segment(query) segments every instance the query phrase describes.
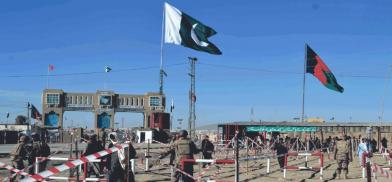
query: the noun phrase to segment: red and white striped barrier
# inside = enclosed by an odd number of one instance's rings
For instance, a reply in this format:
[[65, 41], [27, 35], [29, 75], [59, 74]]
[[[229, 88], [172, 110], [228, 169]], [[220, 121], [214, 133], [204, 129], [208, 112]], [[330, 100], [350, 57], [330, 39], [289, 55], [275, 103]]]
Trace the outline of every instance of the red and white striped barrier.
[[61, 172], [88, 162], [90, 162], [100, 157], [102, 157], [117, 151], [121, 149], [127, 148], [129, 144], [120, 144], [122, 145], [117, 145], [111, 148], [86, 156], [82, 157], [79, 159], [73, 161], [69, 161], [59, 166], [53, 167], [49, 169], [38, 174], [36, 174], [27, 178], [22, 180], [22, 182], [26, 182], [41, 181], [48, 177]]
[[[306, 153], [290, 152], [286, 154], [284, 164], [284, 172], [283, 174], [285, 179], [287, 170], [299, 170], [306, 169], [310, 170], [319, 171], [320, 173], [320, 179], [323, 179], [323, 174], [324, 158], [323, 153], [319, 151], [315, 151], [317, 152], [310, 153]], [[293, 156], [295, 157], [302, 156], [306, 156], [306, 157], [310, 156], [319, 157], [319, 166], [314, 167], [300, 166], [288, 166], [288, 158], [289, 156]]]
[[386, 177], [388, 179], [392, 179], [392, 176], [388, 171], [392, 170], [392, 168], [388, 167], [383, 167], [378, 165], [374, 163], [372, 165], [372, 171], [374, 172], [374, 176], [377, 180], [376, 172], [377, 173], [381, 174], [381, 176]]
[[[75, 158], [71, 158], [53, 157], [36, 157], [35, 164], [35, 173], [39, 173], [39, 163], [47, 160], [52, 161], [69, 161], [76, 160]], [[87, 178], [87, 167], [86, 164], [88, 163], [83, 163], [85, 164], [84, 169], [84, 176], [86, 179], [83, 181], [99, 181], [99, 178]], [[49, 176], [48, 179], [57, 180], [70, 180], [74, 179], [77, 180], [73, 177], [63, 177], [53, 176]], [[91, 160], [88, 162], [101, 162], [101, 159], [93, 159], [95, 160]], [[77, 169], [81, 172], [82, 171], [82, 167], [83, 166], [79, 165], [79, 169]], [[80, 177], [79, 179], [81, 179]]]
[[17, 169], [10, 165], [0, 162], [0, 168], [4, 168], [9, 171], [11, 171], [17, 174], [19, 174], [25, 176], [31, 176], [31, 175], [27, 173], [22, 170]]
[[180, 163], [183, 169], [184, 164], [187, 163], [193, 163], [191, 164], [200, 163], [204, 163], [221, 164], [234, 164], [235, 162], [235, 160], [233, 159], [182, 159], [180, 162]]
[[376, 156], [380, 156], [384, 158], [387, 163], [388, 161], [388, 165], [391, 165], [391, 162], [390, 153], [386, 151], [382, 153], [373, 153], [373, 158]]
[[219, 164], [234, 164], [235, 162], [235, 160], [233, 159], [183, 159], [180, 161], [181, 169], [175, 169], [178, 171], [190, 177], [196, 181], [200, 181], [202, 177], [203, 174], [204, 176], [204, 173], [202, 173], [196, 178], [195, 178], [189, 174], [185, 173], [184, 170], [184, 164], [187, 163], [195, 164], [196, 163], [202, 163]]

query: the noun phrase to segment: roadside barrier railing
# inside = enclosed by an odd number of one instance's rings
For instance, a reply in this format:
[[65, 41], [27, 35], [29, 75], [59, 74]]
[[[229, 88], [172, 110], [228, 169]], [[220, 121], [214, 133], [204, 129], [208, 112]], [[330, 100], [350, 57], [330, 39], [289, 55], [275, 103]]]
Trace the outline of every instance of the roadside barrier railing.
[[[39, 168], [40, 162], [48, 160], [49, 161], [70, 161], [75, 160], [75, 158], [71, 158], [53, 157], [36, 157], [35, 164], [35, 172], [36, 174], [39, 173]], [[103, 161], [100, 159], [95, 159], [93, 160], [89, 160], [89, 161], [84, 163], [83, 171], [83, 175], [78, 179], [84, 179], [84, 181], [97, 181], [101, 180], [99, 178], [87, 177], [88, 171], [87, 171], [88, 169], [87, 164], [90, 163], [99, 163]], [[75, 177], [63, 177], [53, 176], [49, 176], [48, 179], [57, 180], [68, 180], [75, 179]], [[77, 165], [79, 172], [82, 172], [82, 165]]]
[[[181, 169], [176, 168], [176, 172], [177, 171], [191, 178], [196, 181], [201, 181], [204, 174], [205, 174], [206, 170], [205, 170], [202, 172], [196, 177], [187, 173], [184, 171], [184, 167], [186, 163], [190, 164], [203, 163], [209, 163], [210, 165], [225, 164], [234, 164], [236, 160], [232, 159], [182, 159], [180, 162]], [[219, 174], [215, 173], [214, 176], [218, 175]], [[207, 171], [209, 168], [208, 166]]]
[[41, 181], [45, 179], [50, 176], [52, 176], [61, 172], [67, 170], [71, 168], [74, 168], [88, 162], [94, 161], [96, 159], [110, 154], [119, 150], [127, 148], [130, 144], [122, 144], [120, 145], [115, 145], [114, 147], [100, 151], [90, 155], [81, 157], [82, 158], [71, 161], [66, 162], [62, 165], [53, 167], [47, 170], [34, 175], [29, 177], [22, 180], [22, 182], [26, 182]]
[[[286, 154], [284, 161], [284, 165], [283, 174], [285, 179], [287, 170], [301, 170], [305, 169], [308, 170], [319, 171], [320, 173], [320, 179], [323, 179], [323, 175], [324, 159], [323, 153], [321, 151], [311, 152], [313, 153], [305, 152], [306, 153], [290, 152]], [[291, 156], [296, 157], [301, 156], [305, 156], [307, 161], [307, 157], [310, 156], [318, 157], [319, 159], [319, 166], [312, 167], [304, 166], [289, 166], [288, 163], [288, 158]], [[305, 163], [307, 162], [306, 160]]]

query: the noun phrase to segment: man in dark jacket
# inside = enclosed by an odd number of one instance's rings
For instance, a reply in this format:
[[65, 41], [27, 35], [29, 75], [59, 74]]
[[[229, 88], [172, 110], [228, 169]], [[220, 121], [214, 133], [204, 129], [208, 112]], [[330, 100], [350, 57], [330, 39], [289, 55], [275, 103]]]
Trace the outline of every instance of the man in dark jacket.
[[[87, 140], [87, 146], [83, 155], [86, 156], [93, 154], [102, 150], [103, 150], [103, 148], [97, 140], [97, 135], [93, 134], [93, 135], [89, 137], [85, 137], [85, 140]], [[100, 168], [98, 164], [96, 163], [88, 163], [87, 166], [87, 176], [89, 176], [92, 174], [93, 174], [98, 177], [99, 177], [100, 173], [99, 175]]]
[[280, 168], [280, 169], [282, 172], [284, 168], [284, 164], [285, 156], [288, 152], [288, 148], [284, 145], [283, 138], [281, 138], [280, 137], [279, 142], [277, 142], [274, 147], [274, 148], [276, 151], [278, 161]]
[[[205, 135], [204, 139], [202, 141], [202, 149], [203, 159], [212, 159], [212, 154], [214, 151], [214, 147], [213, 143], [209, 140], [209, 136], [207, 135]], [[204, 169], [207, 164], [208, 166], [208, 163], [203, 163], [203, 167]]]
[[[127, 176], [127, 172], [124, 170], [128, 168], [131, 166], [125, 166], [128, 164], [127, 159], [126, 152], [129, 152], [128, 157], [129, 155], [129, 159], [132, 159], [136, 157], [136, 151], [134, 147], [130, 144], [129, 143], [129, 147], [126, 149], [122, 149], [118, 151], [111, 154], [107, 159], [107, 165], [106, 167], [108, 170], [107, 178], [108, 182], [133, 182], [135, 181], [133, 172], [130, 169]], [[120, 143], [116, 133], [112, 131], [109, 135], [110, 142], [108, 148], [110, 148]]]
[[383, 150], [382, 152], [387, 152], [388, 146], [388, 141], [384, 136], [381, 141], [382, 146]]

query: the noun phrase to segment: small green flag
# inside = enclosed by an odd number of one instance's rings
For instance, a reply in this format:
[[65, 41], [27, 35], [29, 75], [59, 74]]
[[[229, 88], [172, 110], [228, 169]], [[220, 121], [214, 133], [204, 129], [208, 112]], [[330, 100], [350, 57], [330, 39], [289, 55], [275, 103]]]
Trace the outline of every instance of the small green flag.
[[197, 50], [219, 55], [223, 53], [213, 44], [214, 43], [209, 42], [208, 38], [218, 33], [213, 29], [205, 25], [199, 21], [184, 13], [179, 10], [173, 6], [165, 2], [165, 38], [164, 36], [165, 43], [172, 43], [177, 45], [181, 45]]
[[110, 67], [106, 66], [105, 69], [106, 74], [107, 73], [111, 71], [112, 69]]

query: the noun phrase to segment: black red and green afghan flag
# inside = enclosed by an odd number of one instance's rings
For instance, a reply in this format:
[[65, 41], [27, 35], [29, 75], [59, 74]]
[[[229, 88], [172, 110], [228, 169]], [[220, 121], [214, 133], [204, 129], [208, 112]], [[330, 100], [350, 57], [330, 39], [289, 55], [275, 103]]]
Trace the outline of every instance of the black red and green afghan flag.
[[343, 94], [344, 88], [338, 84], [336, 79], [335, 77], [331, 71], [319, 56], [311, 49], [309, 45], [306, 45], [307, 58], [306, 61], [306, 73], [309, 73], [313, 75], [326, 87], [332, 90], [337, 91]]
[[31, 118], [38, 120], [41, 120], [42, 118], [42, 116], [39, 112], [37, 108], [33, 105], [31, 105]]

